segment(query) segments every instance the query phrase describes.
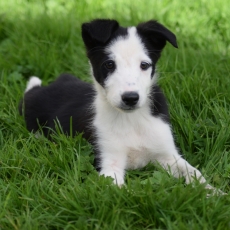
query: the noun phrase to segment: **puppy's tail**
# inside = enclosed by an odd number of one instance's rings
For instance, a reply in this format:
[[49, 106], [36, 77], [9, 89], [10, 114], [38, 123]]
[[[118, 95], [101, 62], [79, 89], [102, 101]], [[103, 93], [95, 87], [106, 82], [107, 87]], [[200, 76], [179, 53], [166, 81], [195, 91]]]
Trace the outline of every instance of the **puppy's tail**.
[[[32, 76], [27, 83], [27, 86], [24, 93], [26, 94], [29, 91], [35, 87], [40, 87], [42, 82], [41, 79], [37, 78], [39, 77], [33, 76]], [[24, 113], [24, 98], [22, 98], [20, 102], [18, 107], [20, 115], [23, 115]]]
[[27, 81], [27, 86], [25, 90], [25, 93], [32, 89], [33, 88], [39, 86], [41, 86], [42, 82], [41, 79], [37, 78], [39, 77], [33, 76], [31, 77], [30, 78], [28, 82]]

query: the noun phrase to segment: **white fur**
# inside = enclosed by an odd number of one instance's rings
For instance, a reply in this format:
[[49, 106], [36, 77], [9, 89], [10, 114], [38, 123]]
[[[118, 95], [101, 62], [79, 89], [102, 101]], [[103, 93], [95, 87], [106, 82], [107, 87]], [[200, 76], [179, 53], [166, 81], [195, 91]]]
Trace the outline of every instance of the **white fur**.
[[32, 88], [37, 86], [41, 86], [42, 82], [41, 79], [37, 78], [39, 77], [34, 76], [30, 77], [30, 78], [27, 84], [27, 86], [25, 92], [25, 93], [32, 89]]
[[185, 176], [187, 183], [191, 182], [195, 176], [203, 183], [205, 183], [205, 179], [203, 178], [198, 170], [194, 168], [179, 155], [175, 146], [172, 134], [169, 125], [163, 122], [161, 118], [157, 118], [152, 116], [148, 107], [146, 106], [132, 113], [127, 113], [121, 112], [113, 108], [107, 101], [99, 99], [98, 97], [95, 104], [97, 113], [94, 122], [94, 126], [96, 126], [98, 131], [99, 147], [101, 154], [102, 167], [101, 174], [112, 177], [118, 185], [122, 185], [124, 182], [125, 169], [135, 169], [143, 167], [150, 162], [159, 162], [162, 166], [176, 177]]
[[[129, 36], [126, 38], [120, 37], [107, 48], [108, 53], [111, 53], [110, 58], [114, 60], [116, 64], [116, 69], [106, 81], [104, 88], [95, 81], [97, 91], [97, 95], [94, 104], [96, 110], [96, 114], [93, 123], [97, 131], [98, 142], [98, 147], [100, 151], [101, 167], [101, 175], [109, 176], [113, 178], [115, 183], [122, 185], [124, 181], [125, 170], [143, 167], [150, 162], [158, 162], [168, 171], [172, 173], [175, 177], [184, 176], [187, 183], [190, 183], [195, 177], [199, 179], [201, 183], [205, 183], [206, 181], [199, 171], [193, 167], [179, 155], [175, 146], [170, 126], [159, 117], [152, 116], [150, 110], [150, 103], [148, 97], [150, 87], [155, 83], [156, 77], [150, 78], [151, 68], [146, 71], [140, 70], [140, 65], [141, 61], [151, 62], [143, 45], [136, 32], [136, 28], [132, 27], [128, 29]], [[140, 99], [138, 103], [138, 109], [130, 113], [123, 112], [117, 108], [121, 101], [121, 95], [128, 91], [135, 91], [139, 93]], [[207, 185], [208, 189], [212, 186]]]

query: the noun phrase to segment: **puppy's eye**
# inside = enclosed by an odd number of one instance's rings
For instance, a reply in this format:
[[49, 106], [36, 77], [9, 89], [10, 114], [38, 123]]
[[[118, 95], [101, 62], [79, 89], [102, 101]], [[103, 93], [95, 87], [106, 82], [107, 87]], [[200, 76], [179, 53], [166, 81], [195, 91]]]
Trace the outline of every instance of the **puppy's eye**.
[[104, 64], [105, 68], [109, 70], [113, 70], [115, 68], [115, 64], [114, 61], [110, 60], [106, 61]]
[[141, 62], [140, 67], [142, 70], [146, 70], [152, 65], [150, 63], [146, 62]]

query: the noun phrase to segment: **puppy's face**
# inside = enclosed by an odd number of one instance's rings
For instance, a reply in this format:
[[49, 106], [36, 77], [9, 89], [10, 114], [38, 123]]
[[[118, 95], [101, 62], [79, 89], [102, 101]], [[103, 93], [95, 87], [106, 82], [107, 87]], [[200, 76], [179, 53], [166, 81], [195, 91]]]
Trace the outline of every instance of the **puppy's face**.
[[99, 68], [101, 68], [101, 74], [103, 74], [103, 90], [107, 100], [111, 105], [124, 111], [132, 111], [138, 108], [143, 106], [146, 102], [150, 91], [150, 88], [154, 80], [153, 76], [154, 68], [154, 64], [149, 56], [147, 51], [143, 44], [142, 45], [141, 39], [138, 35], [135, 27], [127, 28], [127, 35], [118, 37], [109, 44], [105, 49], [105, 60]]
[[[168, 30], [159, 24], [153, 21], [148, 22], [135, 27], [124, 28], [120, 27], [116, 21], [110, 20], [96, 20], [90, 23], [83, 24], [82, 31], [82, 35], [88, 52], [87, 52], [91, 65], [97, 88], [111, 105], [116, 108], [125, 112], [131, 112], [143, 106], [148, 99], [150, 93], [151, 87], [154, 83], [155, 79], [155, 65], [160, 56], [161, 51], [165, 45], [166, 41], [165, 35], [158, 32], [159, 27], [152, 32], [149, 28], [156, 26], [160, 27], [163, 31], [168, 33]], [[175, 36], [170, 32], [169, 32], [172, 37], [172, 41]], [[156, 36], [152, 36], [154, 32]], [[176, 47], [176, 41], [174, 41]]]

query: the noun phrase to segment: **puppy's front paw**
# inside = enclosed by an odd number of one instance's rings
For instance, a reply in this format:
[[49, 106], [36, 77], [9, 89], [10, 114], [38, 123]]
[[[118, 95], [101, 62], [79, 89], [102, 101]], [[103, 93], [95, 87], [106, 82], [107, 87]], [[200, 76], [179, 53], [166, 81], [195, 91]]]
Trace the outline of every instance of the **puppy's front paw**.
[[109, 170], [102, 170], [100, 173], [100, 175], [104, 175], [105, 177], [109, 177], [113, 178], [114, 185], [115, 184], [116, 184], [120, 187], [124, 184], [124, 180], [123, 175], [122, 173], [116, 172]]
[[228, 194], [224, 192], [219, 189], [212, 186], [208, 184], [205, 186], [205, 188], [210, 190], [211, 193], [206, 196], [209, 197], [214, 196], [212, 195], [219, 196], [228, 195]]

